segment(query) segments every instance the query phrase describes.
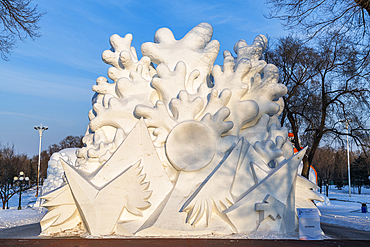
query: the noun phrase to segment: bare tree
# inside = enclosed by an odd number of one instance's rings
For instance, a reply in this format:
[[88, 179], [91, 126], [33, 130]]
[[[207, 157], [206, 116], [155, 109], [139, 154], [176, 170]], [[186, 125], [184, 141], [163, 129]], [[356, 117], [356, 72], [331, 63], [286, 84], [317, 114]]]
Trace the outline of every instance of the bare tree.
[[316, 151], [324, 138], [326, 143], [330, 143], [334, 140], [344, 144], [346, 133], [345, 126], [338, 121], [342, 119], [351, 119], [350, 135], [358, 146], [364, 147], [369, 136], [369, 130], [367, 124], [369, 117], [369, 91], [368, 84], [370, 80], [370, 76], [368, 51], [362, 49], [345, 36], [329, 35], [310, 46], [292, 37], [280, 38], [278, 43], [266, 52], [266, 60], [276, 65], [280, 69], [281, 81], [288, 87], [288, 95], [284, 97], [285, 106], [281, 119], [281, 123], [291, 129], [294, 134], [294, 144], [299, 150], [301, 145], [310, 147], [303, 160], [304, 164], [302, 175], [308, 177], [309, 167], [312, 163]]
[[11, 197], [19, 191], [19, 188], [18, 190], [12, 186], [13, 182], [13, 178], [18, 175], [20, 171], [24, 171], [26, 175], [30, 174], [30, 162], [27, 155], [21, 154], [17, 154], [15, 150], [14, 145], [8, 145], [6, 146], [1, 146], [0, 149], [0, 198], [2, 202], [4, 210], [7, 202]]
[[17, 39], [24, 41], [26, 38], [30, 38], [33, 40], [38, 37], [40, 37], [38, 30], [39, 28], [38, 23], [41, 18], [45, 13], [40, 13], [37, 9], [37, 5], [33, 6], [31, 4], [32, 0], [0, 0], [0, 27], [2, 27], [2, 31], [0, 34], [0, 48], [1, 58], [4, 60], [8, 60], [11, 52], [15, 44]]
[[311, 38], [316, 36], [325, 35], [329, 32], [336, 31], [338, 35], [348, 34], [348, 36], [351, 36], [352, 40], [369, 45], [370, 23], [370, 0], [319, 0], [315, 1], [299, 0], [268, 0], [266, 1], [270, 6], [270, 11], [267, 17], [279, 19], [288, 30], [297, 29]]
[[318, 175], [322, 181], [326, 188], [326, 196], [328, 196], [330, 182], [332, 181], [334, 177], [335, 159], [335, 150], [329, 147], [324, 147], [326, 148], [321, 148], [317, 149], [313, 162], [315, 165]]

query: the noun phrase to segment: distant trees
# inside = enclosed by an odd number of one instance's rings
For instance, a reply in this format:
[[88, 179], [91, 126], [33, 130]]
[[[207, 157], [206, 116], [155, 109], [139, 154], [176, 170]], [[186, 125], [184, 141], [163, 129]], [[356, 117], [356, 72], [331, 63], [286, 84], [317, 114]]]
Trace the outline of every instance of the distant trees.
[[[38, 154], [30, 158], [25, 154], [18, 154], [15, 149], [14, 145], [9, 145], [9, 144], [5, 146], [0, 144], [0, 197], [2, 204], [3, 209], [5, 209], [7, 201], [20, 190], [13, 186], [13, 178], [18, 175], [21, 170], [30, 178], [30, 184], [36, 184], [37, 176]], [[52, 154], [66, 148], [76, 148], [83, 147], [82, 138], [84, 136], [68, 136], [57, 144], [53, 144], [48, 147], [48, 149], [41, 152], [40, 173], [40, 178], [46, 178], [47, 174], [48, 162]]]
[[358, 192], [358, 194], [361, 194], [361, 188], [366, 185], [370, 185], [370, 179], [369, 181], [370, 175], [370, 158], [365, 156], [364, 154], [361, 154], [352, 162], [351, 167], [351, 176], [353, 181], [353, 185], [357, 188]]
[[[348, 172], [347, 151], [343, 149], [338, 150], [328, 147], [321, 147], [317, 149], [315, 156], [313, 160], [313, 164], [317, 172], [318, 177], [321, 181], [326, 190], [326, 195], [328, 195], [328, 191], [329, 185], [334, 185], [340, 190], [344, 185], [348, 185]], [[361, 194], [362, 187], [366, 186], [370, 186], [370, 156], [367, 157], [364, 152], [350, 152], [351, 184], [352, 188], [356, 188], [358, 194]]]
[[344, 126], [339, 120], [351, 119], [349, 134], [358, 146], [366, 146], [370, 136], [367, 121], [370, 116], [369, 111], [370, 107], [369, 98], [370, 66], [369, 51], [357, 46], [347, 37], [333, 35], [318, 39], [313, 43], [305, 43], [298, 39], [291, 36], [281, 38], [266, 51], [265, 57], [268, 62], [274, 64], [280, 69], [280, 81], [288, 87], [288, 93], [284, 98], [285, 103], [283, 112], [281, 116], [281, 124], [291, 129], [294, 134], [294, 142], [299, 151], [301, 145], [309, 147], [304, 160], [304, 168], [301, 175], [308, 176], [309, 167], [312, 163], [316, 152], [323, 139], [329, 145], [335, 141], [340, 144], [344, 144], [346, 133]]
[[[343, 149], [340, 149], [335, 152], [334, 164], [333, 179], [334, 186], [335, 184], [338, 189], [341, 189], [345, 184], [346, 180], [348, 185], [348, 164], [347, 151]], [[353, 161], [355, 154], [351, 152], [350, 153], [350, 161]]]
[[19, 192], [13, 186], [13, 178], [18, 175], [20, 171], [24, 171], [27, 175], [30, 174], [31, 167], [31, 163], [27, 155], [23, 154], [17, 154], [15, 150], [14, 145], [7, 145], [5, 146], [0, 146], [0, 198], [3, 204], [2, 208], [5, 209], [6, 202], [16, 193]]
[[0, 0], [0, 27], [2, 30], [0, 33], [0, 52], [2, 60], [8, 60], [11, 52], [16, 43], [17, 38], [22, 41], [28, 38], [34, 39], [41, 36], [38, 31], [39, 28], [38, 23], [42, 16], [46, 13], [40, 13], [37, 8], [37, 5], [33, 6], [31, 4], [32, 0]]
[[326, 148], [321, 148], [316, 151], [313, 162], [314, 166], [323, 185], [325, 185], [326, 189], [326, 194], [328, 197], [328, 186], [333, 179], [335, 170], [334, 168], [335, 166], [335, 158], [333, 154], [335, 153], [333, 149], [328, 147], [324, 147]]
[[[318, 180], [320, 181], [319, 186], [325, 186], [326, 193], [328, 196], [329, 189], [329, 185], [335, 185], [339, 189], [348, 184], [348, 174], [347, 151], [344, 149], [336, 149], [326, 146], [318, 148], [314, 157], [312, 164], [317, 172]], [[353, 163], [358, 154], [350, 151], [350, 162]], [[351, 169], [351, 175], [352, 181], [351, 183], [353, 186], [356, 175], [352, 174], [353, 169]]]

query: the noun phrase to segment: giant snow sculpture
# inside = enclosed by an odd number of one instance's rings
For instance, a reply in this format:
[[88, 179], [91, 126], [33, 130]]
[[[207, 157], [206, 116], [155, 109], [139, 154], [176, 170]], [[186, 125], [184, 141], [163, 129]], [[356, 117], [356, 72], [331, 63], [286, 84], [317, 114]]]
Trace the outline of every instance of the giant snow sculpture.
[[235, 56], [225, 50], [223, 66], [213, 65], [220, 49], [218, 41], [212, 40], [213, 28], [207, 23], [200, 23], [180, 40], [176, 40], [170, 29], [162, 28], [156, 32], [153, 43], [144, 43], [141, 48], [143, 56], [139, 61], [135, 48], [131, 46], [132, 34], [127, 34], [124, 38], [114, 34], [110, 39], [112, 48], [103, 52], [102, 57], [104, 62], [111, 65], [107, 73], [112, 82], [100, 76], [92, 90], [96, 92], [93, 98], [93, 108], [89, 113], [90, 122], [83, 140], [86, 146], [76, 151], [77, 158], [62, 152], [52, 156], [49, 165], [44, 207], [50, 209], [41, 222], [43, 234], [58, 234], [84, 231], [92, 235], [159, 236], [181, 236], [221, 234], [247, 234], [255, 232], [286, 233], [296, 231], [296, 207], [315, 207], [311, 200], [322, 200], [312, 189], [317, 186], [297, 174], [297, 168], [306, 150], [294, 155], [292, 146], [287, 138], [288, 130], [280, 126], [277, 118], [283, 108], [282, 98], [287, 92], [286, 87], [278, 82], [278, 68], [260, 59], [268, 42], [265, 36], [258, 35], [251, 46], [241, 39], [234, 46]]

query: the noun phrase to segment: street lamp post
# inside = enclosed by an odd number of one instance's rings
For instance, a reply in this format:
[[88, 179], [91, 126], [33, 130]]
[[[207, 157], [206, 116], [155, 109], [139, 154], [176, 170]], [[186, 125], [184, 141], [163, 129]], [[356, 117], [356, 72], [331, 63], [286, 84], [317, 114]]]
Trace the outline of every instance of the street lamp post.
[[340, 121], [345, 123], [346, 128], [347, 140], [347, 154], [348, 170], [348, 176], [349, 192], [349, 197], [351, 197], [351, 184], [350, 167], [349, 144], [349, 136], [348, 138], [349, 130], [348, 132], [349, 122], [352, 120], [348, 119], [345, 119], [347, 120], [340, 120]]
[[18, 210], [21, 210], [21, 197], [23, 181], [26, 180], [24, 181], [29, 181], [29, 178], [28, 177], [24, 177], [24, 173], [22, 170], [19, 174], [19, 177], [14, 177], [14, 181], [16, 184], [17, 182], [20, 189], [19, 194], [19, 203]]
[[39, 150], [38, 162], [37, 177], [37, 181], [36, 186], [37, 184], [37, 189], [35, 197], [38, 197], [39, 189], [39, 180], [40, 170], [41, 148], [41, 143], [43, 131], [47, 130], [48, 128], [47, 126], [43, 126], [42, 124], [39, 126], [34, 126], [34, 129], [39, 131]]

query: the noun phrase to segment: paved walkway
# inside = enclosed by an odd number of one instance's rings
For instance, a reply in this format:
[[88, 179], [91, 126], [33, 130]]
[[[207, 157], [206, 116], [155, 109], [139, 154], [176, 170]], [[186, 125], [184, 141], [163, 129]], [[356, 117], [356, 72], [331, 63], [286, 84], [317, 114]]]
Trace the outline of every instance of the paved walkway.
[[366, 232], [327, 224], [322, 224], [322, 228], [326, 235], [334, 239], [330, 239], [319, 241], [280, 240], [264, 240], [242, 239], [180, 239], [150, 238], [137, 239], [133, 238], [129, 239], [114, 239], [108, 238], [104, 239], [62, 238], [42, 238], [38, 237], [41, 231], [39, 223], [10, 228], [0, 230], [0, 246], [75, 246], [95, 246], [99, 247], [112, 246], [131, 246], [135, 247], [142, 246], [154, 247], [159, 246], [174, 246], [178, 247], [201, 246], [230, 246], [234, 247], [241, 246], [256, 246], [269, 247], [282, 246], [286, 247], [295, 246], [332, 246], [338, 247], [351, 246], [366, 247], [370, 246], [370, 232]]
[[39, 223], [34, 223], [36, 224], [32, 224], [15, 227], [2, 229], [0, 231], [0, 239], [37, 239], [39, 234], [41, 233], [41, 227]]
[[325, 234], [329, 237], [333, 239], [342, 239], [363, 240], [370, 240], [370, 232], [366, 231], [362, 231], [350, 228], [346, 228], [342, 226], [338, 226], [322, 223], [321, 222], [321, 227]]

